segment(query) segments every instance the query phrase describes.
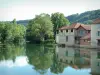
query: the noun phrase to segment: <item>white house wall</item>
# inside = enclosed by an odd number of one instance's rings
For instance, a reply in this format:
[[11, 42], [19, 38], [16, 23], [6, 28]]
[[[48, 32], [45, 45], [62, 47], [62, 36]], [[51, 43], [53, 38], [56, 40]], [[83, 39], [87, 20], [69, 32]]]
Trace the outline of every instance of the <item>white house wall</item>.
[[[69, 31], [67, 33], [66, 30], [63, 30], [63, 32], [61, 32], [60, 29], [58, 34], [56, 34], [56, 43], [61, 44], [74, 45], [75, 39], [75, 33], [76, 33], [74, 29], [72, 33], [71, 30], [67, 30]], [[66, 36], [68, 36], [68, 41], [66, 41]]]
[[100, 29], [100, 24], [96, 24], [94, 25], [95, 24], [91, 25], [91, 46], [97, 46], [97, 39], [100, 38], [100, 36], [97, 36], [98, 29], [99, 31]]

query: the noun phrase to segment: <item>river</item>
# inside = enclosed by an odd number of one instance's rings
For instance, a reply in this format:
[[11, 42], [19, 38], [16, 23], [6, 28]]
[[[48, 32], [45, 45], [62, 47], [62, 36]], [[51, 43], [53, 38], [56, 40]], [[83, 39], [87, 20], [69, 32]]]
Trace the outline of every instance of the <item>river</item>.
[[9, 45], [4, 45], [0, 46], [0, 75], [96, 75], [96, 74], [100, 75], [100, 50], [95, 50], [97, 49], [92, 50], [88, 49], [76, 48], [60, 47], [52, 45], [53, 46], [43, 45], [37, 45], [33, 44], [21, 45], [7, 44]]

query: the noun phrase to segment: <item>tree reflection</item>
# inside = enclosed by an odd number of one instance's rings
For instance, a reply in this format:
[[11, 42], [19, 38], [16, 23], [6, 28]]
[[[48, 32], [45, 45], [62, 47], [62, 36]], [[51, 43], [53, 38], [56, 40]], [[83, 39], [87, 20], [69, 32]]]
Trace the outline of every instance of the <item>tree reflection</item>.
[[53, 63], [50, 69], [51, 71], [52, 72], [56, 74], [61, 73], [63, 72], [65, 64], [61, 61], [58, 60], [58, 56], [55, 52], [54, 50], [53, 62]]
[[22, 55], [26, 53], [24, 53], [25, 47], [21, 45], [9, 44], [2, 44], [0, 47], [0, 61], [5, 60], [11, 60], [15, 61], [16, 56]]
[[47, 70], [48, 69], [49, 69], [52, 64], [53, 52], [54, 48], [52, 47], [48, 47], [44, 45], [27, 45], [26, 54], [29, 60], [29, 64], [33, 65], [35, 70], [42, 74], [44, 74]]

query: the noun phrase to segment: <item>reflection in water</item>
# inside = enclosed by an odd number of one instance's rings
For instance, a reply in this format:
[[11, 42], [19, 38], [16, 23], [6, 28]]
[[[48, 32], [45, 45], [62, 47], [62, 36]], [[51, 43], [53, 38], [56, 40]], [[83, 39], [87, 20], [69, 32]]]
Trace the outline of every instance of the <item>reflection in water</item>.
[[12, 44], [7, 44], [9, 45], [2, 45], [0, 48], [0, 75], [42, 75], [40, 74], [49, 75], [55, 75], [59, 74], [66, 75], [98, 75], [96, 74], [100, 75], [100, 49], [99, 51], [95, 50], [84, 49], [76, 48], [61, 47], [55, 46], [40, 45], [36, 45], [28, 44], [25, 49], [25, 46], [16, 45]]
[[36, 45], [32, 46], [34, 45], [31, 45], [27, 46], [26, 54], [29, 60], [29, 64], [33, 65], [35, 70], [42, 74], [47, 73], [45, 72], [49, 69], [52, 64], [53, 53], [54, 49], [53, 47], [49, 47], [42, 45]]
[[21, 45], [7, 44], [3, 45], [1, 45], [0, 48], [0, 61], [7, 60], [13, 60], [14, 63], [16, 57], [22, 55], [26, 54], [25, 53], [24, 49], [25, 51], [25, 47]]
[[94, 75], [100, 75], [100, 51], [97, 51], [93, 50], [95, 51], [91, 51], [91, 74]]
[[71, 48], [67, 48], [59, 47], [57, 45], [56, 50], [56, 56], [58, 60], [57, 62], [62, 63], [63, 63], [64, 68], [65, 66], [67, 66], [65, 67], [70, 66], [75, 69], [88, 68], [90, 67], [90, 51], [86, 50], [75, 49]]

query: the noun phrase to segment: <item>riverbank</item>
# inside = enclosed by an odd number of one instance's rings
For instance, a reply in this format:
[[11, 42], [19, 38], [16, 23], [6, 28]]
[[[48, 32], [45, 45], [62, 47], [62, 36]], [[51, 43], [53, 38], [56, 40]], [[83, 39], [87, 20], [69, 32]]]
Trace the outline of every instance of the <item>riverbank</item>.
[[100, 46], [96, 46], [86, 45], [70, 45], [60, 44], [56, 44], [59, 46], [66, 47], [79, 48], [92, 49], [100, 49]]

